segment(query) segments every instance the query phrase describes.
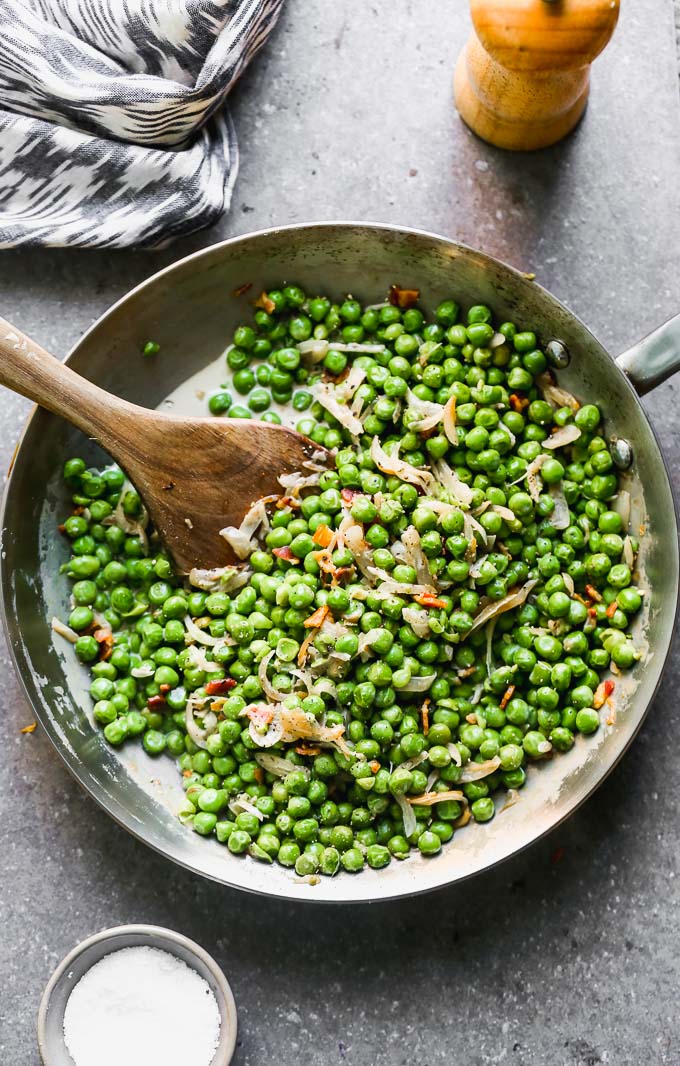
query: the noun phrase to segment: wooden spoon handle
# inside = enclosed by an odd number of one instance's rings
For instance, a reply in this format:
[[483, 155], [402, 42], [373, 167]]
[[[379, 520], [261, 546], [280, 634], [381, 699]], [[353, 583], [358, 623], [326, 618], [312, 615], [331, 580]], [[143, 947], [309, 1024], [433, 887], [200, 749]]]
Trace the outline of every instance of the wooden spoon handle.
[[108, 445], [121, 439], [122, 423], [139, 411], [135, 406], [106, 392], [73, 371], [10, 323], [0, 317], [0, 384], [18, 392], [54, 413], [63, 417], [88, 435], [104, 442]]

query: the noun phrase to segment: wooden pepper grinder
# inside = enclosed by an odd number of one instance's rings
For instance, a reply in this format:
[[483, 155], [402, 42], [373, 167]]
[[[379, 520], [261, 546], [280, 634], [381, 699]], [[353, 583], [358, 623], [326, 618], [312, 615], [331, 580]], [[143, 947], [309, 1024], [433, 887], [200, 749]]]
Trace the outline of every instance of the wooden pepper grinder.
[[572, 130], [582, 116], [588, 97], [590, 64], [608, 43], [618, 20], [620, 0], [470, 0], [474, 30], [457, 63], [454, 84], [456, 104], [462, 118], [479, 137], [499, 147], [514, 150], [532, 150], [554, 144]]

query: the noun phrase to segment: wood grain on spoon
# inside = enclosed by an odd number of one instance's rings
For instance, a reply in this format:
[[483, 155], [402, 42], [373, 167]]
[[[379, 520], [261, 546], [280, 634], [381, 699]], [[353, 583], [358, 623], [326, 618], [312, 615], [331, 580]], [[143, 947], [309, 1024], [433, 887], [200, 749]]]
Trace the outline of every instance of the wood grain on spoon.
[[261, 496], [282, 492], [277, 475], [298, 471], [319, 447], [293, 430], [266, 423], [232, 419], [184, 418], [145, 409], [109, 394], [77, 374], [0, 317], [0, 383], [66, 419], [102, 446], [125, 471], [144, 499], [152, 521], [180, 572], [188, 572], [193, 566], [214, 567], [234, 562], [234, 555], [218, 531], [227, 525], [238, 525], [251, 504]]

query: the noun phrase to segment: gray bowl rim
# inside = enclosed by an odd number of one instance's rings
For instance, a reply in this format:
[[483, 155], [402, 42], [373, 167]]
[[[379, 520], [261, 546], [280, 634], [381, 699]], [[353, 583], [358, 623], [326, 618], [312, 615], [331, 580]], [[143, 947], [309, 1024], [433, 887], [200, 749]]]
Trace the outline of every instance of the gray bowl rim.
[[[219, 1045], [215, 1055], [227, 1052], [226, 1064], [231, 1062], [235, 1050], [238, 1028], [237, 1010], [232, 990], [222, 969], [212, 956], [200, 945], [186, 936], [168, 928], [147, 924], [127, 924], [106, 929], [87, 937], [73, 948], [58, 965], [49, 979], [42, 995], [37, 1016], [37, 1031], [39, 1052], [44, 1066], [51, 1066], [51, 1049], [48, 1045], [46, 1022], [53, 992], [77, 958], [94, 945], [109, 941], [113, 952], [122, 949], [114, 946], [116, 938], [132, 934], [142, 935], [158, 940], [158, 944], [180, 945], [202, 962], [213, 976], [222, 998], [228, 1023], [228, 1031], [224, 1034], [226, 1038], [223, 1049]], [[220, 1035], [220, 1043], [223, 1038], [223, 1026]], [[222, 1066], [218, 1059], [217, 1066]]]

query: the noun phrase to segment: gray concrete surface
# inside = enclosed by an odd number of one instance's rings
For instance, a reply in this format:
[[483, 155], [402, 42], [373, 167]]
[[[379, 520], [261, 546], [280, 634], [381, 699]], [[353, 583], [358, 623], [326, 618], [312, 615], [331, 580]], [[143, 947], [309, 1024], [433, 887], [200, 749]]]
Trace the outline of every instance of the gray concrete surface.
[[[42, 988], [56, 962], [82, 937], [107, 925], [142, 920], [171, 926], [201, 941], [220, 960], [232, 982], [241, 1016], [237, 1066], [265, 1063], [364, 1066], [493, 1066], [630, 1066], [680, 1063], [680, 1024], [675, 1000], [680, 981], [678, 847], [677, 694], [680, 670], [673, 660], [640, 738], [597, 795], [554, 836], [485, 877], [429, 897], [382, 906], [321, 910], [247, 897], [191, 877], [129, 838], [75, 786], [41, 733], [19, 734], [32, 715], [20, 696], [3, 643], [0, 653], [2, 753], [0, 851], [1, 884], [0, 1057], [1, 1066], [37, 1066], [33, 1020]], [[332, 217], [366, 218], [420, 226], [462, 238], [529, 270], [580, 314], [615, 352], [680, 308], [680, 137], [671, 0], [626, 2], [615, 41], [595, 68], [591, 108], [577, 134], [558, 148], [528, 157], [510, 156], [479, 143], [458, 121], [449, 98], [453, 62], [468, 30], [461, 0], [369, 0], [365, 3], [290, 0], [280, 27], [233, 99], [244, 159], [231, 213], [220, 226], [159, 254], [26, 251], [0, 256], [1, 311], [57, 351], [64, 351], [105, 307], [132, 284], [192, 248], [269, 223]], [[646, 401], [679, 488], [678, 381], [668, 383]], [[4, 393], [0, 397], [0, 467], [5, 469], [28, 405]]]

